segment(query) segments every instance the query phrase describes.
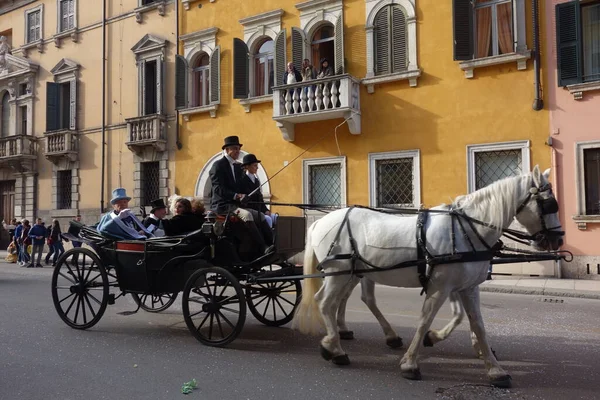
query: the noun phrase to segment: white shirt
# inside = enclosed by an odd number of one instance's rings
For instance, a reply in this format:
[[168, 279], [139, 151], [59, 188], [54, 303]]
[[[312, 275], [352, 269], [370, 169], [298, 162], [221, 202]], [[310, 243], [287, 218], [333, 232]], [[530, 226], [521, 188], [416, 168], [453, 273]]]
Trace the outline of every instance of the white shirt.
[[254, 184], [256, 180], [256, 176], [248, 171], [247, 170], [246, 174], [250, 179]]
[[292, 84], [297, 82], [296, 79], [295, 74], [292, 70], [292, 72], [288, 71], [287, 80], [286, 84]]

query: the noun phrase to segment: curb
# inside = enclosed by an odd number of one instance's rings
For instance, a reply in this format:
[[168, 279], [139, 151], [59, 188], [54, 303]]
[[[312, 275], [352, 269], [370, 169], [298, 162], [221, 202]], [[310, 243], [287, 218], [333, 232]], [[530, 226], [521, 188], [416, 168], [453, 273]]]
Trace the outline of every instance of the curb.
[[497, 286], [480, 285], [480, 291], [483, 292], [506, 293], [521, 294], [532, 295], [561, 297], [582, 298], [600, 300], [600, 293], [592, 291], [575, 290], [563, 289], [565, 290], [553, 289], [546, 289], [533, 287]]

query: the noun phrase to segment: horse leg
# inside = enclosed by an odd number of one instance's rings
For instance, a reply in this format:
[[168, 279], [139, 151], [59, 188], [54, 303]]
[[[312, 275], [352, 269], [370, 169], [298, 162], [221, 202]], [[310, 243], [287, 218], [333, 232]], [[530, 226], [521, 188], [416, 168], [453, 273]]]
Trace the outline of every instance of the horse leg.
[[341, 300], [339, 308], [337, 314], [337, 323], [339, 334], [341, 340], [350, 340], [354, 339], [353, 331], [349, 330], [346, 325], [345, 316], [346, 312], [347, 302], [354, 289], [360, 280], [360, 277], [352, 276], [347, 288], [346, 292]]
[[442, 330], [431, 330], [427, 332], [423, 341], [423, 345], [426, 347], [432, 347], [436, 343], [445, 340], [462, 321], [464, 316], [464, 310], [459, 296], [456, 292], [452, 292], [449, 297], [453, 318]]
[[492, 385], [498, 387], [506, 388], [511, 386], [511, 377], [502, 368], [493, 354], [487, 340], [483, 321], [480, 309], [480, 301], [479, 288], [475, 287], [459, 293], [468, 316], [470, 323], [472, 332], [475, 334], [488, 372], [488, 376]]
[[393, 329], [389, 323], [385, 318], [377, 306], [375, 296], [375, 282], [363, 277], [361, 280], [361, 299], [367, 306], [379, 322], [386, 338], [386, 344], [392, 348], [401, 348], [403, 344], [402, 340]]
[[339, 365], [346, 365], [351, 362], [341, 347], [339, 335], [336, 322], [336, 315], [340, 305], [340, 302], [346, 291], [349, 283], [348, 278], [344, 276], [330, 276], [325, 278], [325, 283], [316, 295], [317, 300], [319, 303], [319, 309], [323, 318], [327, 332], [327, 334], [321, 341], [321, 355], [327, 360], [332, 360], [333, 363]]
[[402, 358], [400, 362], [401, 366], [401, 373], [404, 378], [415, 380], [420, 380], [421, 376], [417, 361], [418, 351], [419, 347], [422, 342], [438, 311], [445, 301], [448, 295], [446, 291], [438, 290], [434, 290], [430, 287], [423, 305], [419, 325], [411, 343], [407, 351]]

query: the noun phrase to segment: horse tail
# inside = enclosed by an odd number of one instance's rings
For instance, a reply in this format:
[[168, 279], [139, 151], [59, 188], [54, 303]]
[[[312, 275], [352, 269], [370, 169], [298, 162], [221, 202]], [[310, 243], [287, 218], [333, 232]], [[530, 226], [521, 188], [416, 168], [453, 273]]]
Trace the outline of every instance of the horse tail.
[[[303, 287], [302, 298], [296, 312], [292, 327], [305, 334], [315, 335], [319, 333], [320, 327], [323, 326], [323, 320], [315, 296], [322, 286], [323, 278], [307, 278], [303, 280]], [[318, 259], [316, 257], [311, 241], [312, 233], [318, 220], [309, 227], [306, 239], [303, 270], [304, 275], [311, 275], [317, 272]]]

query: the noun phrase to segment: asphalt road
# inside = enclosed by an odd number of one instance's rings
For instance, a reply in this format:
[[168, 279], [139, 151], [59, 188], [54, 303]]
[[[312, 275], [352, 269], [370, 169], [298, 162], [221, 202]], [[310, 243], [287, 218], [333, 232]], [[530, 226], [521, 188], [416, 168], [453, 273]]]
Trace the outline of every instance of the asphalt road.
[[[262, 325], [250, 315], [241, 336], [226, 348], [211, 348], [202, 345], [191, 336], [184, 324], [179, 300], [168, 310], [160, 314], [139, 313], [124, 317], [116, 312], [135, 309], [131, 296], [116, 300], [96, 326], [87, 331], [72, 330], [60, 320], [52, 304], [50, 288], [51, 269], [27, 269], [0, 263], [0, 400], [141, 399], [145, 400], [186, 398], [181, 392], [181, 385], [195, 377], [199, 388], [188, 395], [188, 399], [480, 399], [600, 399], [600, 300], [566, 298], [553, 302], [544, 297], [510, 294], [482, 293], [484, 317], [491, 342], [503, 366], [513, 378], [513, 388], [508, 390], [490, 389], [482, 362], [474, 358], [465, 321], [446, 342], [422, 350], [421, 362], [422, 382], [408, 381], [401, 377], [398, 362], [404, 351], [386, 348], [378, 323], [360, 301], [358, 289], [349, 302], [348, 322], [357, 339], [343, 344], [353, 363], [347, 367], [337, 367], [321, 359], [318, 352], [318, 338], [304, 336], [287, 328], [270, 328]], [[417, 291], [377, 287], [379, 306], [406, 343], [412, 338], [422, 302]], [[433, 326], [440, 327], [449, 320], [449, 306], [445, 305]]]

